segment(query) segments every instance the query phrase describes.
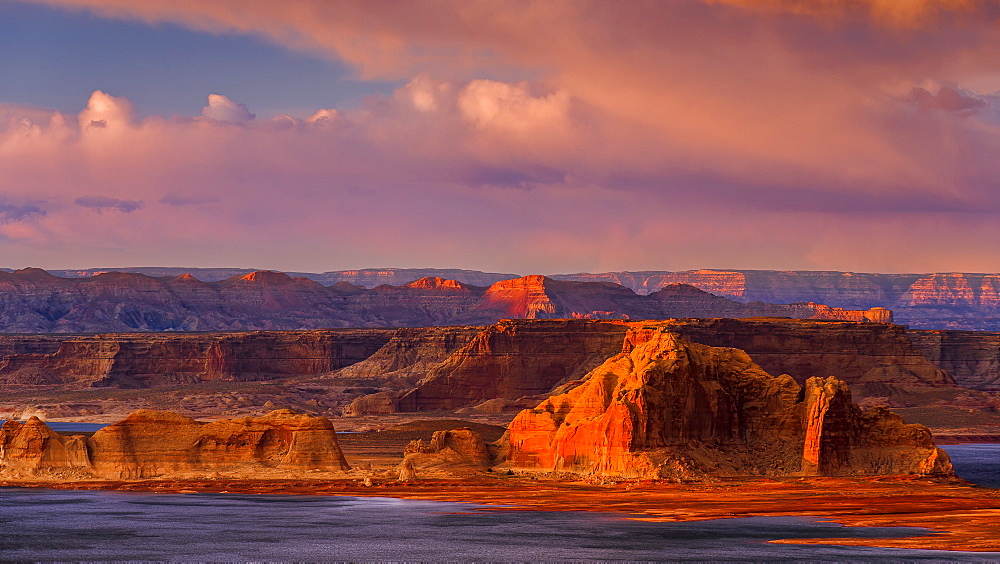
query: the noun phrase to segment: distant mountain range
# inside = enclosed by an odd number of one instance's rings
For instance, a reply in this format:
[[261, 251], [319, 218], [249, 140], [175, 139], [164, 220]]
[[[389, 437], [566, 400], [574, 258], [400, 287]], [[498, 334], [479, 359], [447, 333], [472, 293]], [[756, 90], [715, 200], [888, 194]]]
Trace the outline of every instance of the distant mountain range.
[[[814, 302], [845, 309], [864, 310], [874, 307], [885, 307], [895, 312], [895, 321], [917, 328], [936, 329], [1000, 330], [1000, 274], [974, 273], [884, 274], [829, 271], [711, 270], [645, 271], [561, 274], [549, 275], [551, 280], [609, 282], [626, 287], [641, 295], [651, 294], [670, 284], [682, 283], [740, 302], [756, 301], [779, 304]], [[487, 287], [499, 281], [517, 278], [516, 274], [481, 272], [476, 270], [372, 268], [314, 273], [288, 273], [294, 277], [301, 277], [326, 285], [346, 282], [367, 288], [383, 285], [401, 286], [423, 277], [438, 277], [476, 286]], [[51, 274], [64, 277], [86, 277], [105, 272], [133, 272], [155, 277], [176, 276], [187, 273], [205, 282], [215, 282], [252, 273], [252, 269], [222, 268], [177, 268], [138, 267], [113, 269], [53, 270]]]
[[109, 272], [78, 278], [57, 277], [39, 268], [0, 273], [0, 332], [44, 333], [49, 332], [208, 331], [262, 329], [306, 329], [348, 327], [420, 327], [446, 325], [487, 325], [506, 318], [653, 319], [688, 317], [781, 317], [861, 321], [889, 321], [892, 313], [885, 309], [845, 310], [814, 303], [778, 304], [739, 301], [714, 295], [684, 284], [670, 285], [644, 296], [618, 284], [600, 281], [562, 281], [538, 275], [502, 280], [485, 287], [439, 277], [425, 277], [400, 285], [383, 284], [370, 289], [343, 280], [326, 286], [314, 280], [272, 271], [258, 271], [206, 283], [189, 274], [155, 277], [140, 273]]

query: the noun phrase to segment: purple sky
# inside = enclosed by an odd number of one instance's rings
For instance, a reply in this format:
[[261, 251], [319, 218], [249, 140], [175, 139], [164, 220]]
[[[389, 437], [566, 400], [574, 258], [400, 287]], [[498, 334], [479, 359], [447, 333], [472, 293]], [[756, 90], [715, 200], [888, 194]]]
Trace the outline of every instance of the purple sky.
[[707, 268], [815, 269], [873, 271], [1000, 271], [1000, 193], [997, 186], [1000, 139], [1000, 2], [853, 0], [823, 2], [700, 0], [670, 2], [506, 1], [45, 0], [36, 2], [0, 1], [0, 266], [63, 268], [142, 265], [237, 266], [312, 271], [378, 266], [468, 268], [516, 273]]

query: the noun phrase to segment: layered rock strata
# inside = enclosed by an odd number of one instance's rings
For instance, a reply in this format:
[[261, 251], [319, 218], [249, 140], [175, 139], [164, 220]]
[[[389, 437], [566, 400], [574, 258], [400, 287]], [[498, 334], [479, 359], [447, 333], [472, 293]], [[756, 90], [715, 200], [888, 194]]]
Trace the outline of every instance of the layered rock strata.
[[794, 374], [801, 385], [811, 377], [835, 376], [851, 385], [860, 396], [898, 405], [913, 405], [962, 392], [946, 371], [933, 364], [909, 341], [910, 332], [901, 326], [869, 323], [803, 321], [770, 319], [676, 319], [654, 322], [579, 320], [508, 320], [487, 328], [443, 361], [426, 369], [426, 378], [397, 402], [393, 393], [359, 399], [351, 414], [450, 409], [476, 405], [489, 400], [511, 400], [555, 392], [557, 387], [580, 377], [620, 350], [621, 339], [630, 328], [651, 325], [663, 327], [678, 333], [687, 340], [702, 344], [743, 349], [768, 372]]
[[950, 374], [958, 385], [971, 389], [989, 392], [1000, 392], [1000, 333], [971, 331], [910, 331], [909, 336], [915, 347], [927, 358]]
[[622, 351], [591, 372], [583, 383], [563, 394], [550, 397], [534, 409], [522, 411], [510, 425], [506, 438], [508, 464], [517, 467], [635, 478], [698, 479], [707, 476], [739, 476], [933, 474], [952, 472], [947, 455], [935, 446], [926, 427], [905, 424], [901, 418], [881, 408], [865, 411], [852, 404], [848, 386], [834, 378], [810, 378], [803, 387], [787, 374], [775, 378], [756, 365], [744, 351], [688, 343], [662, 327], [636, 327], [625, 337]]
[[552, 276], [561, 280], [615, 282], [645, 295], [671, 284], [688, 284], [715, 294], [746, 302], [755, 301], [782, 304], [797, 302], [816, 302], [851, 310], [865, 310], [878, 306], [894, 310], [896, 321], [916, 328], [935, 329], [1000, 330], [1000, 274], [966, 273], [888, 274], [824, 271], [707, 270], [694, 270], [677, 272], [661, 271], [586, 273]]
[[190, 275], [156, 278], [134, 273], [108, 272], [85, 278], [59, 278], [39, 269], [25, 269], [13, 272], [0, 272], [0, 332], [49, 333], [153, 331], [294, 330], [339, 327], [418, 327], [452, 325], [484, 325], [508, 318], [660, 319], [679, 316], [743, 317], [776, 316], [887, 321], [889, 312], [846, 311], [813, 303], [783, 305], [742, 302], [712, 295], [693, 288], [672, 287], [644, 297], [623, 286], [604, 282], [567, 282], [536, 275], [497, 282], [486, 288], [439, 277], [425, 277], [400, 285], [382, 285], [369, 289], [343, 281], [327, 286], [310, 279], [269, 271], [258, 271], [213, 282], [203, 282]]
[[556, 386], [583, 376], [617, 350], [628, 327], [624, 323], [562, 320], [515, 321], [507, 320], [483, 329], [469, 342], [440, 363], [432, 367], [416, 388], [402, 395], [397, 402], [398, 411], [421, 411], [459, 408], [497, 398], [514, 399], [548, 393]]
[[846, 382], [862, 397], [891, 397], [905, 403], [907, 396], [924, 391], [958, 389], [951, 375], [926, 357], [911, 341], [913, 333], [898, 325], [779, 320], [729, 319], [703, 319], [699, 320], [670, 320], [662, 323], [687, 340], [712, 346], [736, 348], [746, 351], [755, 362], [772, 374], [793, 374], [800, 383], [813, 376], [834, 376]]
[[106, 386], [138, 388], [216, 380], [235, 381], [263, 380], [289, 376], [327, 373], [369, 358], [390, 341], [394, 331], [376, 329], [295, 332], [114, 334], [75, 336], [58, 339], [46, 336], [42, 342], [36, 336], [0, 335], [0, 349], [31, 352], [13, 352], [0, 356], [0, 384], [69, 384], [79, 386]]
[[0, 429], [0, 474], [18, 473], [32, 475], [71, 473], [105, 479], [142, 479], [171, 474], [225, 472], [253, 473], [276, 471], [294, 475], [309, 471], [342, 471], [350, 469], [341, 451], [333, 425], [329, 419], [297, 414], [287, 410], [274, 411], [262, 417], [224, 420], [204, 424], [173, 412], [137, 411], [119, 422], [100, 429], [90, 437], [81, 435], [67, 436], [57, 434], [36, 417], [25, 422], [7, 421]]

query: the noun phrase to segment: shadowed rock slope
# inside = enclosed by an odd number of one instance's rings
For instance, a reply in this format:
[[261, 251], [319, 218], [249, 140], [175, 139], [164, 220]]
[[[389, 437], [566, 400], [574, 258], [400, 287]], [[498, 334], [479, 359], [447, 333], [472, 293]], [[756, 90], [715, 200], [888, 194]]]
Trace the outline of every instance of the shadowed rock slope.
[[243, 476], [270, 472], [293, 476], [309, 471], [342, 471], [350, 469], [339, 446], [333, 425], [329, 419], [297, 414], [287, 410], [278, 410], [261, 417], [225, 420], [204, 423], [170, 412], [138, 411], [119, 422], [100, 429], [90, 437], [81, 435], [65, 436], [55, 432], [36, 417], [25, 422], [7, 421], [0, 429], [0, 475], [72, 475], [112, 479], [138, 479], [187, 473], [238, 472]]
[[198, 333], [134, 333], [72, 336], [66, 337], [42, 336], [0, 335], [0, 384], [57, 385], [67, 386], [137, 388], [211, 381], [257, 381], [289, 376], [326, 373], [353, 364], [370, 357], [390, 340], [394, 331], [385, 329], [357, 329], [295, 332]]
[[[801, 385], [810, 377], [835, 376], [855, 388], [860, 396], [898, 407], [950, 400], [966, 392], [954, 383], [948, 373], [933, 364], [910, 341], [905, 327], [885, 324], [777, 319], [675, 319], [662, 321], [636, 322], [613, 320], [506, 320], [483, 329], [463, 346], [454, 350], [437, 364], [421, 363], [424, 377], [411, 391], [383, 392], [374, 397], [360, 399], [348, 414], [452, 409], [493, 402], [500, 408], [520, 407], [579, 378], [621, 350], [622, 340], [631, 327], [658, 326], [680, 334], [684, 339], [702, 344], [740, 348], [768, 372], [793, 374]], [[408, 369], [380, 361], [370, 368], [368, 359], [344, 371], [370, 370], [389, 365], [394, 373]], [[395, 349], [403, 344], [396, 342], [386, 346]], [[381, 351], [371, 358], [382, 358]]]
[[863, 411], [852, 403], [847, 384], [835, 378], [811, 378], [801, 387], [790, 375], [772, 376], [753, 363], [744, 351], [688, 343], [662, 327], [635, 327], [627, 333], [622, 351], [591, 372], [582, 384], [565, 393], [551, 397], [533, 409], [522, 411], [512, 422], [505, 438], [510, 466], [633, 478], [698, 479], [707, 476], [769, 475], [819, 475], [949, 474], [952, 469], [947, 455], [935, 446], [927, 427], [905, 424], [901, 418], [882, 408]]

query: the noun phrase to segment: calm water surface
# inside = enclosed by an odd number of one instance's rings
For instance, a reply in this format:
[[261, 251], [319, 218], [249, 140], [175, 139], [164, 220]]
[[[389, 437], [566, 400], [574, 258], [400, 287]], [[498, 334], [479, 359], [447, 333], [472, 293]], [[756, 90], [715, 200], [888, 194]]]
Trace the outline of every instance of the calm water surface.
[[451, 561], [740, 560], [782, 559], [837, 561], [848, 559], [931, 560], [1000, 558], [1000, 552], [992, 555], [850, 547], [768, 545], [765, 541], [780, 538], [907, 536], [922, 532], [914, 528], [847, 528], [833, 523], [799, 518], [745, 518], [692, 523], [652, 523], [624, 520], [619, 515], [581, 512], [491, 511], [477, 505], [382, 498], [208, 494], [169, 494], [43, 490], [0, 488], [0, 560], [146, 560], [225, 561], [270, 560]]
[[[782, 538], [899, 537], [923, 533], [917, 528], [851, 528], [820, 520], [785, 517], [759, 517], [688, 523], [649, 523], [624, 519], [621, 515], [585, 512], [495, 511], [473, 504], [351, 497], [211, 494], [165, 494], [0, 488], [0, 560], [193, 560], [204, 561], [289, 560], [560, 561], [631, 560], [800, 560], [823, 561], [864, 560], [999, 560], [1000, 554], [964, 553], [849, 547], [774, 545], [765, 541]], [[959, 476], [989, 487], [1000, 487], [1000, 444], [946, 445]], [[93, 431], [95, 426], [63, 423], [68, 431]]]

